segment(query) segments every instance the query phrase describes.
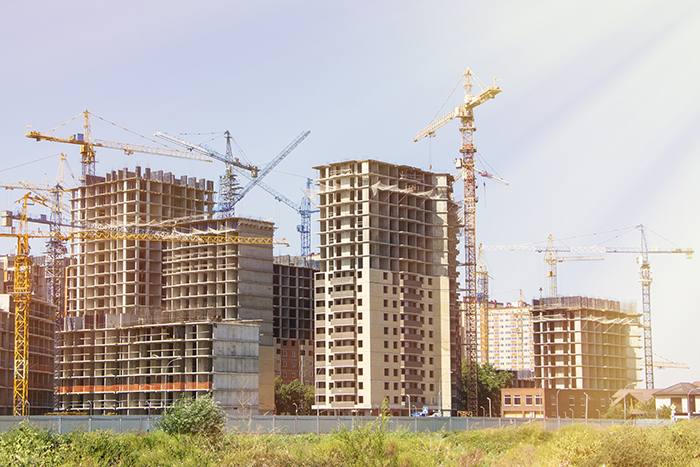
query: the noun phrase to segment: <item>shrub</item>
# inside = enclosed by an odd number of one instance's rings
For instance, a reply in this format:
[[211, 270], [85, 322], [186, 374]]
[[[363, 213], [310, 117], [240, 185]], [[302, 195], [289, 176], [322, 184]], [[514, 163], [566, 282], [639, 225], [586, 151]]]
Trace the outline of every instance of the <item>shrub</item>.
[[210, 393], [195, 399], [187, 398], [182, 398], [176, 402], [176, 404], [156, 421], [155, 426], [168, 434], [175, 435], [200, 435], [209, 438], [219, 438], [223, 433], [226, 419], [225, 414], [213, 399]]

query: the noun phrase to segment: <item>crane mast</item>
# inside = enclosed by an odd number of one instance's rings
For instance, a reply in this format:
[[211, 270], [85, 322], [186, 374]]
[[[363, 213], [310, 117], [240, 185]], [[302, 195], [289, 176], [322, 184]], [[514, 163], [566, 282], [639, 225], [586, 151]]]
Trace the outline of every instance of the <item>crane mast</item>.
[[463, 103], [441, 118], [433, 122], [414, 136], [414, 142], [426, 137], [434, 136], [435, 131], [454, 119], [459, 117], [461, 138], [460, 155], [463, 185], [463, 202], [462, 206], [464, 223], [462, 231], [464, 254], [464, 271], [463, 275], [464, 285], [460, 312], [460, 347], [462, 360], [467, 362], [466, 389], [466, 410], [469, 415], [476, 415], [478, 411], [478, 384], [477, 380], [478, 370], [477, 352], [478, 348], [477, 337], [477, 277], [476, 228], [476, 188], [474, 158], [476, 151], [474, 144], [474, 123], [473, 108], [496, 96], [503, 89], [494, 85], [477, 95], [472, 94], [472, 72], [468, 68], [463, 75], [464, 87], [464, 98]]
[[642, 322], [644, 349], [644, 369], [646, 389], [654, 389], [654, 364], [652, 343], [651, 306], [650, 290], [652, 281], [652, 274], [649, 259], [649, 254], [685, 254], [687, 259], [691, 259], [695, 251], [691, 248], [649, 248], [646, 239], [645, 227], [641, 224], [635, 227], [641, 232], [641, 247], [605, 247], [601, 246], [581, 247], [554, 246], [550, 235], [547, 247], [533, 245], [489, 246], [483, 246], [484, 250], [491, 251], [525, 251], [545, 253], [545, 262], [549, 263], [550, 267], [548, 275], [550, 279], [550, 297], [556, 297], [556, 269], [552, 268], [559, 261], [566, 259], [589, 259], [594, 260], [603, 258], [597, 257], [578, 257], [557, 258], [556, 253], [561, 252], [594, 253], [630, 253], [639, 254], [637, 260], [640, 266], [639, 273], [639, 280], [642, 290]]

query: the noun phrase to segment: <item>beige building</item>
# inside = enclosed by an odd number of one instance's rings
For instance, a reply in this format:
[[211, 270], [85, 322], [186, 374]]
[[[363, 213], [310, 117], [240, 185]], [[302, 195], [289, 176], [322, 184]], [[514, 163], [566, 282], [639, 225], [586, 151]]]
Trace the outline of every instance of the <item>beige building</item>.
[[545, 298], [534, 300], [532, 311], [534, 332], [535, 375], [536, 387], [555, 389], [574, 389], [619, 390], [631, 383], [639, 381], [637, 375], [641, 358], [641, 328], [639, 322], [640, 314], [636, 313], [632, 304], [622, 304], [617, 301], [575, 296], [569, 297]]
[[412, 406], [453, 412], [459, 409], [459, 329], [457, 299], [457, 241], [458, 221], [455, 204], [451, 198], [452, 177], [447, 174], [435, 174], [415, 168], [370, 160], [340, 162], [318, 167], [320, 222], [320, 271], [316, 275], [316, 381], [317, 407], [322, 413], [359, 414], [375, 413], [386, 399], [392, 413], [407, 415]]
[[[499, 370], [506, 370], [514, 372], [529, 373], [534, 372], [534, 346], [531, 307], [523, 302], [501, 303], [492, 300], [489, 304], [488, 337], [489, 363]], [[477, 326], [479, 333], [479, 339], [481, 342], [481, 326]], [[479, 352], [479, 364], [484, 363]]]

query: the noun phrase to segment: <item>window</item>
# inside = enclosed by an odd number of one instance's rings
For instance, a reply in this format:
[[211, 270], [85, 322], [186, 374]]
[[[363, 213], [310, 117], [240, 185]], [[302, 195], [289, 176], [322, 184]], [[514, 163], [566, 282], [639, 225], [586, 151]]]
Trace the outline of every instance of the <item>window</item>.
[[400, 385], [396, 382], [394, 384], [394, 390], [398, 390], [399, 388], [398, 386]]
[[395, 377], [399, 376], [398, 375], [398, 369], [394, 369], [393, 372]]
[[388, 370], [390, 369], [386, 368], [384, 370], [384, 374], [385, 376], [389, 376], [390, 371]]
[[384, 327], [384, 334], [387, 335], [388, 333], [388, 329], [389, 329], [388, 327]]
[[288, 356], [288, 354], [286, 350], [283, 351], [283, 356], [286, 357]]
[[396, 340], [394, 343], [393, 341], [393, 348], [395, 349], [399, 348], [398, 347]]
[[433, 378], [434, 376], [434, 371], [431, 370], [429, 373], [429, 378]]
[[429, 387], [429, 391], [432, 392], [434, 391], [434, 384], [430, 384]]
[[532, 395], [526, 395], [525, 400], [525, 405], [528, 406], [532, 406], [533, 404], [533, 399]]
[[504, 406], [510, 406], [511, 404], [511, 396], [509, 395], [505, 395], [504, 398]]
[[287, 372], [283, 372], [283, 378], [287, 378]]
[[385, 354], [384, 357], [384, 362], [389, 362], [389, 355]]
[[384, 389], [388, 391], [390, 388], [390, 384], [389, 382], [385, 382], [384, 385]]
[[362, 306], [362, 298], [359, 298], [357, 301], [357, 305], [360, 306]]
[[285, 368], [287, 367], [287, 361], [283, 361], [282, 363]]
[[296, 357], [296, 351], [291, 351], [291, 357]]
[[384, 341], [384, 348], [389, 348], [389, 343], [388, 341]]
[[540, 406], [542, 405], [542, 396], [540, 395], [536, 395], [535, 398], [535, 405]]
[[383, 289], [383, 293], [386, 293], [384, 294], [388, 293], [388, 286], [384, 286]]
[[521, 404], [521, 396], [519, 395], [513, 395], [513, 405], [516, 406], [520, 406]]
[[[384, 321], [388, 321], [388, 313], [384, 313], [383, 317]], [[385, 305], [386, 307], [386, 304]]]
[[357, 285], [357, 292], [362, 292], [362, 285]]
[[398, 330], [397, 328], [393, 328], [393, 335], [397, 335], [398, 334]]
[[384, 307], [388, 307], [388, 300], [384, 300], [383, 305]]

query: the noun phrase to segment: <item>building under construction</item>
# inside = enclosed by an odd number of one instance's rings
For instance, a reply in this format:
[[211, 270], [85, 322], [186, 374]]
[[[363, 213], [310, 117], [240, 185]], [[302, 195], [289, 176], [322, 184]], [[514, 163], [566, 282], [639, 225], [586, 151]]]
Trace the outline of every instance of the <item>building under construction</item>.
[[275, 375], [280, 377], [284, 384], [297, 380], [306, 385], [314, 385], [314, 276], [319, 268], [318, 262], [304, 257], [278, 256], [274, 258], [273, 317], [273, 330], [275, 338]]
[[535, 376], [537, 388], [563, 389], [618, 390], [631, 383], [637, 382], [641, 349], [640, 314], [636, 313], [632, 305], [622, 304], [617, 301], [576, 296], [572, 297], [543, 298], [534, 300], [532, 311], [534, 332]]
[[[145, 238], [137, 240], [116, 237], [97, 240], [80, 240], [72, 244], [73, 261], [67, 275], [67, 314], [61, 329], [61, 407], [139, 413], [167, 404], [182, 393], [193, 395], [211, 391], [224, 408], [258, 407], [271, 412], [274, 402], [274, 360], [272, 318], [273, 251], [270, 244], [220, 243], [210, 244]], [[136, 168], [133, 172], [126, 169], [109, 173], [73, 190], [72, 205], [73, 222], [140, 231], [167, 225], [181, 231], [211, 233], [242, 237], [272, 238], [274, 227], [270, 222], [239, 218], [213, 219], [213, 182]]]
[[457, 220], [456, 205], [451, 198], [453, 180], [449, 174], [437, 174], [410, 167], [369, 160], [343, 162], [317, 167], [320, 192], [320, 271], [316, 275], [316, 407], [323, 413], [368, 415], [377, 412], [385, 400], [392, 413], [406, 415], [414, 405], [448, 413], [459, 409], [458, 391], [460, 378], [458, 309], [457, 304]]

